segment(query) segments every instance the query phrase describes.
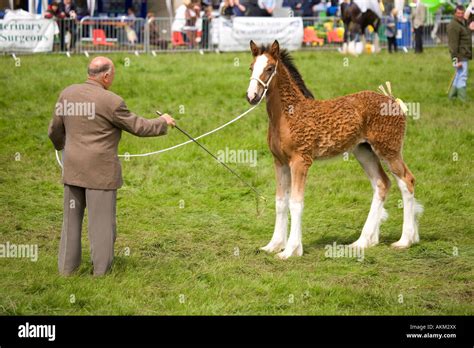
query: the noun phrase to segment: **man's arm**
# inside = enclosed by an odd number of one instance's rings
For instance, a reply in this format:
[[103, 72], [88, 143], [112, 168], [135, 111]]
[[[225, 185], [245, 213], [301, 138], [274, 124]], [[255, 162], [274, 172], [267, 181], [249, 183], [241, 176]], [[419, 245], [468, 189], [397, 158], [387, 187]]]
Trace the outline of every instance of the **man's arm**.
[[[64, 148], [65, 142], [65, 129], [63, 121], [63, 117], [57, 113], [58, 110], [56, 106], [53, 116], [52, 120], [50, 122], [48, 130], [48, 135], [54, 146], [56, 150], [60, 151]], [[59, 105], [59, 100], [58, 102], [56, 105]]]
[[167, 129], [168, 125], [165, 117], [163, 116], [153, 119], [147, 119], [136, 115], [129, 110], [124, 102], [122, 101], [113, 114], [112, 119], [112, 123], [117, 127], [137, 136], [144, 137], [163, 135], [167, 133]]
[[448, 28], [448, 44], [452, 58], [457, 58], [459, 53], [459, 31], [457, 26], [453, 25], [449, 25]]

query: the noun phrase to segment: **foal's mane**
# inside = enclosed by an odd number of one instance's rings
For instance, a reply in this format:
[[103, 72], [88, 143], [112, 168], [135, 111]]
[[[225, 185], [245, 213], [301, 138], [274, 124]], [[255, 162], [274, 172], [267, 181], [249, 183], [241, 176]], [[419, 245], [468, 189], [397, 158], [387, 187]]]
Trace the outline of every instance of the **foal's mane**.
[[[285, 66], [288, 70], [292, 78], [298, 87], [305, 97], [310, 99], [314, 99], [312, 92], [307, 88], [301, 75], [295, 65], [293, 58], [290, 54], [287, 49], [281, 49], [279, 59]], [[262, 54], [265, 53], [270, 53], [270, 46], [261, 46], [260, 50]]]

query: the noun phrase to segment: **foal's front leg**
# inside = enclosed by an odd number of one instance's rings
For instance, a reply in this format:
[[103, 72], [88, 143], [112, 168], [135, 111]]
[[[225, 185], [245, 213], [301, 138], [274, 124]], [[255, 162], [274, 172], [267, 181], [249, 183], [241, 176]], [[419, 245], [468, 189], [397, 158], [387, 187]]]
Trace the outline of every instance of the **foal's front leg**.
[[309, 167], [302, 159], [298, 159], [290, 163], [291, 173], [291, 194], [289, 202], [289, 205], [291, 217], [291, 226], [290, 235], [284, 251], [278, 254], [278, 257], [285, 260], [291, 256], [300, 256], [303, 254], [302, 237], [302, 216], [304, 205], [304, 193], [306, 178]]
[[266, 246], [260, 249], [269, 252], [279, 252], [285, 248], [287, 240], [288, 216], [288, 207], [291, 184], [291, 177], [289, 165], [283, 165], [276, 161], [275, 162], [275, 168], [277, 185], [276, 188], [276, 214], [275, 227], [272, 239]]

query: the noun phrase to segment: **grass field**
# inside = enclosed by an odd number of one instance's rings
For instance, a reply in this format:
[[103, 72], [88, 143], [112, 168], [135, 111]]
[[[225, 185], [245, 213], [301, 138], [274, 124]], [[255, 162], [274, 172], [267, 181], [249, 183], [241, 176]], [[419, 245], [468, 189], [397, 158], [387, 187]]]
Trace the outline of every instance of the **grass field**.
[[[87, 60], [84, 56], [35, 55], [21, 57], [21, 68], [9, 57], [0, 57], [0, 137], [0, 244], [39, 244], [38, 262], [16, 258], [0, 258], [0, 314], [67, 314], [173, 315], [259, 314], [361, 315], [474, 314], [473, 156], [474, 103], [463, 104], [447, 101], [446, 90], [453, 71], [446, 49], [428, 49], [422, 56], [410, 54], [363, 56], [345, 61], [337, 52], [299, 52], [294, 54], [297, 65], [316, 98], [330, 98], [366, 89], [376, 90], [378, 85], [389, 80], [397, 97], [420, 105], [420, 119], [409, 119], [404, 151], [405, 160], [417, 179], [416, 197], [426, 208], [420, 222], [421, 243], [406, 250], [393, 250], [389, 244], [399, 239], [402, 229], [402, 210], [399, 206], [400, 192], [393, 184], [386, 206], [391, 217], [381, 226], [381, 244], [367, 250], [362, 263], [353, 258], [325, 258], [325, 246], [332, 243], [347, 244], [357, 240], [369, 210], [372, 192], [369, 182], [353, 155], [345, 162], [342, 157], [314, 164], [309, 175], [303, 222], [304, 256], [283, 261], [257, 250], [271, 239], [274, 223], [274, 176], [271, 156], [266, 144], [267, 116], [263, 105], [242, 120], [201, 141], [215, 153], [226, 148], [258, 151], [258, 164], [254, 167], [244, 163], [230, 164], [269, 198], [261, 217], [256, 216], [255, 196], [194, 144], [157, 156], [123, 161], [124, 186], [118, 193], [118, 233], [115, 262], [111, 274], [102, 278], [92, 278], [86, 226], [83, 230], [83, 263], [77, 275], [65, 279], [57, 274], [57, 256], [62, 217], [62, 187], [52, 145], [47, 136], [47, 126], [59, 92], [67, 85], [85, 80]], [[117, 67], [117, 76], [112, 90], [124, 97], [130, 109], [143, 116], [154, 117], [154, 110], [159, 109], [175, 116], [182, 127], [196, 136], [227, 121], [249, 108], [244, 96], [248, 85], [250, 54], [213, 54], [172, 54], [153, 57], [118, 54], [111, 56]], [[166, 137], [142, 139], [124, 133], [119, 152], [140, 153], [162, 148], [187, 140], [173, 129]], [[472, 77], [467, 89], [474, 100], [474, 86]]]

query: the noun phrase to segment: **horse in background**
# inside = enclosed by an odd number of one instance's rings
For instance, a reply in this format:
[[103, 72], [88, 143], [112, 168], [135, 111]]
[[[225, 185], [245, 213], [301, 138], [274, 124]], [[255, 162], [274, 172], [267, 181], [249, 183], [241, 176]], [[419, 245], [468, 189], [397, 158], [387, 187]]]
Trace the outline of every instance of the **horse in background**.
[[374, 51], [379, 53], [380, 49], [379, 38], [378, 33], [381, 22], [382, 12], [378, 4], [377, 0], [374, 0], [365, 4], [365, 8], [361, 9], [356, 2], [350, 2], [347, 0], [340, 4], [341, 14], [341, 18], [344, 24], [344, 41], [342, 49], [342, 53], [348, 53], [355, 54], [360, 53], [361, 50], [356, 48], [357, 44], [361, 38], [365, 41], [365, 34], [367, 27], [372, 26], [374, 30]]
[[[306, 86], [291, 57], [286, 50], [280, 50], [277, 40], [270, 46], [258, 46], [251, 40], [250, 45], [253, 58], [250, 69], [252, 71], [247, 93], [247, 101], [255, 106], [265, 94], [267, 112], [269, 121], [267, 142], [274, 158], [276, 177], [276, 216], [274, 232], [271, 240], [262, 250], [269, 252], [279, 252], [278, 257], [285, 259], [303, 254], [302, 237], [302, 216], [304, 205], [304, 194], [308, 171], [314, 160], [330, 158], [351, 151], [364, 169], [369, 178], [374, 192], [370, 211], [359, 239], [352, 244], [353, 247], [365, 248], [375, 245], [379, 242], [379, 228], [382, 221], [388, 216], [383, 206], [387, 196], [391, 183], [381, 164], [381, 160], [385, 162], [396, 180], [403, 197], [404, 209], [403, 231], [400, 240], [391, 245], [397, 248], [405, 248], [419, 241], [416, 214], [421, 213], [422, 207], [416, 201], [414, 195], [415, 179], [402, 158], [402, 149], [407, 117], [398, 103], [392, 96], [383, 95], [372, 91], [364, 91], [349, 95], [328, 100], [316, 100], [311, 92]], [[288, 223], [288, 210], [291, 216], [290, 235], [287, 239]], [[384, 115], [383, 111], [388, 105], [392, 106], [390, 115]]]

